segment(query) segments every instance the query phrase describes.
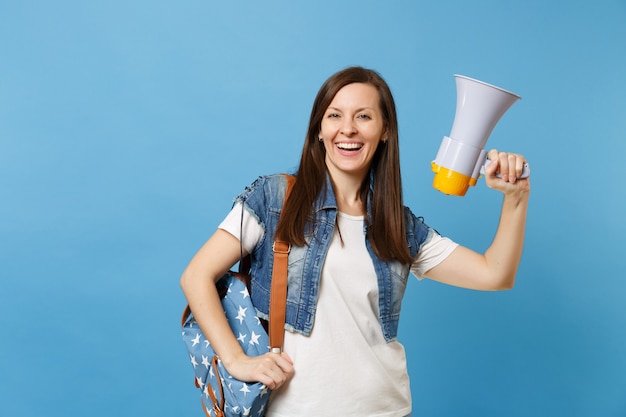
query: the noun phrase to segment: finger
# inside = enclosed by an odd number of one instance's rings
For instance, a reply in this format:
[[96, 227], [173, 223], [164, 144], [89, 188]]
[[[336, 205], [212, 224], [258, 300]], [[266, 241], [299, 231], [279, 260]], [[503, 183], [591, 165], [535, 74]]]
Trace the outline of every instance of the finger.
[[272, 355], [276, 365], [278, 369], [283, 375], [285, 379], [289, 378], [293, 374], [294, 370], [293, 363], [291, 359], [287, 354], [283, 353], [277, 354], [279, 353], [273, 353]]
[[492, 149], [488, 154], [488, 158], [490, 162], [488, 166], [486, 167], [485, 172], [488, 176], [495, 176], [497, 171], [498, 171], [499, 165], [498, 151], [494, 149]]
[[525, 158], [521, 155], [517, 155], [516, 164], [516, 174], [517, 178], [521, 178], [523, 173], [524, 167], [526, 163], [526, 162]]
[[285, 352], [281, 353], [278, 361], [277, 362], [278, 365], [285, 374], [287, 378], [291, 376], [292, 375], [294, 371], [293, 362], [289, 356], [285, 353], [283, 353]]
[[515, 183], [515, 182], [517, 178], [517, 162], [518, 156], [515, 154], [508, 154], [508, 160], [509, 172], [508, 174], [510, 183]]
[[285, 382], [287, 378], [285, 377], [283, 372], [279, 370], [265, 369], [261, 372], [263, 373], [258, 374], [256, 380], [260, 382], [269, 388], [269, 389], [274, 390], [281, 386]]
[[499, 170], [500, 176], [503, 181], [508, 182], [509, 180], [509, 161], [508, 154], [504, 152], [500, 152], [498, 156], [498, 159], [500, 163], [500, 168]]
[[259, 381], [266, 385], [272, 390], [274, 390], [282, 386], [293, 373], [293, 366], [291, 360], [287, 354], [269, 353], [264, 355], [259, 370], [261, 374], [259, 377]]

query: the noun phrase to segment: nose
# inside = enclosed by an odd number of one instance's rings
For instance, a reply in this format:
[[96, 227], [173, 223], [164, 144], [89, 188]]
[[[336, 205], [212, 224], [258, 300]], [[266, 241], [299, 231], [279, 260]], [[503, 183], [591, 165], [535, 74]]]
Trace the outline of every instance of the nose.
[[356, 133], [356, 130], [354, 126], [353, 121], [350, 119], [346, 118], [346, 119], [343, 124], [341, 129], [341, 133], [346, 136], [350, 136]]

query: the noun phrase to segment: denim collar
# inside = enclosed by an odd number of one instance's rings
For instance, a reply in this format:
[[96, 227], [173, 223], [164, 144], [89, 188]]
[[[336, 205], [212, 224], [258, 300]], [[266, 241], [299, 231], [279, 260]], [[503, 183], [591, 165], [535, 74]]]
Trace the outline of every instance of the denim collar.
[[[314, 203], [315, 211], [316, 213], [325, 209], [333, 209], [338, 211], [338, 207], [331, 178], [329, 172], [326, 170], [326, 180], [319, 195]], [[368, 224], [371, 224], [371, 212], [374, 176], [372, 171], [370, 171], [370, 191], [367, 197], [367, 214]]]
[[330, 175], [327, 170], [326, 175], [326, 180], [324, 185], [314, 204], [315, 208], [315, 213], [325, 209], [331, 209], [338, 210], [336, 198], [333, 187], [332, 182]]

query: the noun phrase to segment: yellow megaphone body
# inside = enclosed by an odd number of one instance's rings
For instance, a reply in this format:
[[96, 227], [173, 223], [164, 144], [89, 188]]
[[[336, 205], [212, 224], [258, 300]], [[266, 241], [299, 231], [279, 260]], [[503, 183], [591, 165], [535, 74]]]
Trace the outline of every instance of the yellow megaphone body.
[[[432, 187], [446, 194], [460, 196], [464, 196], [469, 186], [474, 186], [482, 171], [486, 162], [487, 152], [484, 148], [488, 138], [496, 124], [505, 112], [521, 97], [515, 94], [495, 86], [461, 75], [455, 75], [457, 90], [457, 103], [455, 116], [452, 128], [449, 136], [444, 136], [436, 157], [432, 164], [432, 169], [435, 174]], [[526, 165], [522, 177], [528, 176], [528, 169]]]

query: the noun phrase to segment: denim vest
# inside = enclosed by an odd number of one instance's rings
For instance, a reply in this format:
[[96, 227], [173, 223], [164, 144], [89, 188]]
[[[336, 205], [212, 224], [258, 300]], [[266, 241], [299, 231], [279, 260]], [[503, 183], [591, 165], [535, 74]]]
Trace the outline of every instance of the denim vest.
[[[334, 231], [338, 209], [330, 178], [327, 177], [326, 187], [314, 203], [314, 215], [315, 221], [305, 233], [305, 238], [308, 244], [302, 247], [292, 246], [288, 261], [288, 287], [285, 329], [309, 335], [313, 328], [322, 268]], [[236, 202], [242, 203], [264, 230], [263, 236], [251, 254], [251, 273], [252, 277], [251, 297], [259, 317], [268, 318], [273, 258], [272, 245], [283, 202], [287, 184], [284, 175], [261, 176], [236, 198]], [[411, 266], [395, 261], [382, 261], [375, 254], [367, 237], [366, 246], [372, 258], [378, 281], [379, 295], [379, 319], [384, 337], [388, 342], [396, 339], [402, 300]], [[411, 256], [415, 258], [431, 229], [405, 206], [406, 240]]]

